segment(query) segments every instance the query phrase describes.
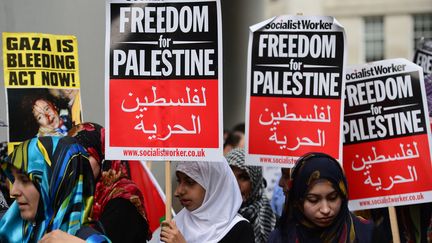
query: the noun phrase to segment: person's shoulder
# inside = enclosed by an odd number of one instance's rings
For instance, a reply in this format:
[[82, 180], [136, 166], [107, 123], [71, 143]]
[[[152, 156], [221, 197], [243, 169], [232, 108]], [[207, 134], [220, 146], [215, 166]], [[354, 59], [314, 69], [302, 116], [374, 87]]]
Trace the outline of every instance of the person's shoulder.
[[366, 219], [360, 216], [353, 215], [354, 227], [359, 229], [362, 230], [373, 231], [374, 225], [373, 221], [369, 220]]
[[107, 216], [112, 219], [114, 218], [121, 219], [125, 218], [130, 220], [135, 219], [143, 219], [143, 218], [139, 213], [136, 207], [130, 200], [123, 198], [114, 198], [110, 200], [109, 200], [104, 208], [104, 209], [102, 213], [102, 217], [106, 217]]
[[219, 243], [253, 243], [255, 242], [253, 229], [251, 225], [248, 221], [244, 220], [240, 220], [242, 221], [237, 222], [231, 229], [222, 239]]
[[[108, 237], [114, 242], [145, 242], [148, 236], [149, 227], [148, 223], [145, 218], [141, 215], [134, 204], [130, 200], [122, 198], [116, 198], [109, 200], [102, 212], [100, 219], [99, 219]], [[129, 232], [125, 236], [124, 232]]]
[[356, 233], [357, 241], [357, 242], [362, 243], [377, 242], [384, 243], [389, 242], [383, 233], [379, 228], [377, 228], [373, 221], [362, 218], [364, 217], [358, 216], [354, 216], [354, 225]]
[[130, 200], [124, 198], [118, 197], [117, 198], [113, 198], [108, 201], [106, 205], [106, 207], [117, 207], [121, 206], [128, 207], [134, 206]]
[[76, 232], [75, 236], [83, 240], [94, 240], [90, 242], [110, 242], [106, 236], [101, 234], [100, 232], [93, 228], [89, 226], [84, 226], [83, 224], [77, 232]]
[[244, 231], [251, 230], [249, 231], [253, 232], [253, 229], [251, 224], [246, 220], [242, 220], [240, 221], [236, 224], [234, 226], [231, 230], [231, 231], [234, 230], [239, 230]]
[[127, 229], [128, 226], [123, 223], [127, 222], [131, 223], [133, 227], [148, 228], [148, 224], [146, 220], [139, 212], [137, 208], [130, 200], [122, 198], [115, 198], [108, 201], [101, 213], [100, 220], [104, 227], [110, 228], [114, 227], [115, 228], [119, 227], [121, 228], [125, 227]]
[[280, 228], [276, 227], [270, 234], [267, 242], [270, 243], [280, 243], [282, 238], [281, 235], [281, 233]]

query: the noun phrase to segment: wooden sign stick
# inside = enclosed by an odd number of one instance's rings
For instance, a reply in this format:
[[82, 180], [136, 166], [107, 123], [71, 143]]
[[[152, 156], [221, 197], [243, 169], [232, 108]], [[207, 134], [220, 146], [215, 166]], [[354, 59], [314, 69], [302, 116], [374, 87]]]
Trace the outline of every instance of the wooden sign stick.
[[400, 243], [400, 238], [398, 225], [396, 211], [394, 206], [390, 206], [392, 207], [388, 207], [390, 224], [391, 224], [391, 229], [392, 233], [393, 243]]
[[171, 220], [172, 218], [171, 210], [172, 206], [172, 192], [171, 173], [171, 162], [169, 161], [167, 161], [165, 165], [165, 188], [166, 200], [165, 205], [166, 203], [165, 212], [165, 220]]

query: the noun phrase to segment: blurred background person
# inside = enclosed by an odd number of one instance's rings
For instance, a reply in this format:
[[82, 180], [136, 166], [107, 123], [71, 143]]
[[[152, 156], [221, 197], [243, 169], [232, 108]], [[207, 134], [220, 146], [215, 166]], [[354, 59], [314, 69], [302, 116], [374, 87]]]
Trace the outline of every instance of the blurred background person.
[[282, 216], [285, 206], [285, 202], [286, 202], [289, 189], [289, 185], [291, 169], [289, 168], [281, 168], [281, 174], [280, 178], [274, 188], [275, 188], [271, 200], [271, 205], [272, 209], [276, 214], [278, 219]]
[[245, 166], [245, 152], [243, 148], [237, 148], [232, 150], [225, 156], [237, 180], [242, 197], [242, 204], [238, 212], [244, 217], [249, 220], [254, 230], [255, 239], [255, 243], [266, 242], [270, 233], [273, 229], [276, 221], [276, 217], [271, 208], [269, 199], [265, 196], [264, 191], [267, 183], [263, 177], [262, 168], [259, 166]]
[[[10, 200], [9, 193], [9, 182], [2, 172], [1, 174], [0, 172], [0, 221], [6, 211], [9, 207], [9, 205], [14, 201]], [[7, 156], [7, 142], [1, 142], [0, 145], [0, 161], [5, 161]]]
[[245, 131], [245, 125], [244, 123], [240, 123], [236, 125], [235, 125], [232, 130], [228, 131], [226, 131], [226, 136], [224, 135], [223, 153], [225, 155], [233, 149], [236, 148], [244, 148], [245, 143], [244, 139]]
[[[10, 188], [9, 189], [10, 182], [4, 174], [5, 173], [0, 173], [0, 189], [2, 193], [7, 205], [11, 205], [13, 203], [13, 199], [11, 198], [9, 194]], [[8, 143], [4, 141], [0, 143], [0, 161], [5, 161], [7, 157], [7, 145]]]

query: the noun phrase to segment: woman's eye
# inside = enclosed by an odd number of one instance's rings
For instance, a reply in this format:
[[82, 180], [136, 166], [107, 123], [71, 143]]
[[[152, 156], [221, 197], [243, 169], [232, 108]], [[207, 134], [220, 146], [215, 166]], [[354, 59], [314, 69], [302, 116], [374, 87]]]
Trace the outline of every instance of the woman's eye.
[[185, 179], [186, 184], [190, 185], [194, 185], [196, 182], [195, 181], [191, 179], [187, 179], [186, 181]]
[[307, 197], [306, 200], [311, 203], [316, 204], [314, 203], [318, 203], [319, 199], [315, 197]]
[[26, 183], [30, 182], [30, 180], [27, 176], [23, 175], [18, 175], [16, 179], [22, 182], [22, 183]]
[[333, 201], [337, 200], [339, 198], [339, 194], [337, 193], [329, 195], [328, 200]]

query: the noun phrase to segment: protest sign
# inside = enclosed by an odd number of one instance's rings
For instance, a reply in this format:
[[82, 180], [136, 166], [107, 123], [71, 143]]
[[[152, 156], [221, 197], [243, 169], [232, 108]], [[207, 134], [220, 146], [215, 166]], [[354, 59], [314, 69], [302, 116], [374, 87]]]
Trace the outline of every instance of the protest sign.
[[[423, 70], [425, 81], [426, 94], [430, 119], [431, 123], [431, 129], [432, 127], [432, 38], [422, 38], [419, 43], [415, 51], [414, 58], [414, 62], [418, 65], [423, 68]], [[432, 139], [432, 136], [429, 138]]]
[[429, 118], [427, 114], [427, 108], [422, 69], [418, 66], [405, 59], [391, 59], [348, 68], [346, 72], [346, 92], [344, 122], [343, 126], [344, 136], [344, 155], [343, 164], [350, 188], [350, 209], [355, 210], [391, 206], [423, 203], [432, 201], [432, 177], [428, 174], [431, 169], [431, 144], [427, 137], [430, 133]]
[[[432, 74], [431, 74], [425, 77], [425, 84], [426, 96], [428, 108], [429, 118], [430, 124], [432, 130]], [[432, 140], [432, 137], [431, 138]]]
[[327, 153], [340, 161], [342, 148], [341, 129], [343, 105], [342, 98], [343, 82], [342, 82], [345, 59], [345, 36], [343, 27], [332, 17], [303, 16], [279, 16], [250, 27], [248, 59], [246, 115], [246, 162], [250, 164], [292, 167], [298, 157], [308, 152], [317, 151]]
[[222, 156], [222, 59], [220, 5], [219, 1], [158, 1], [150, 0], [137, 2], [123, 1], [110, 1], [107, 5], [106, 81], [106, 109], [105, 122], [107, 130], [106, 143], [106, 158], [149, 160], [210, 160], [214, 161]]
[[423, 68], [423, 70], [424, 76], [431, 75], [432, 73], [432, 41], [431, 37], [426, 39], [421, 39], [415, 51], [414, 58], [414, 62], [418, 65]]
[[35, 136], [56, 135], [63, 136], [73, 125], [82, 122], [80, 95], [79, 90], [80, 86], [78, 54], [76, 37], [67, 35], [56, 35], [36, 33], [3, 33], [3, 52], [4, 76], [6, 92], [8, 121], [9, 127], [9, 151], [18, 143]]

